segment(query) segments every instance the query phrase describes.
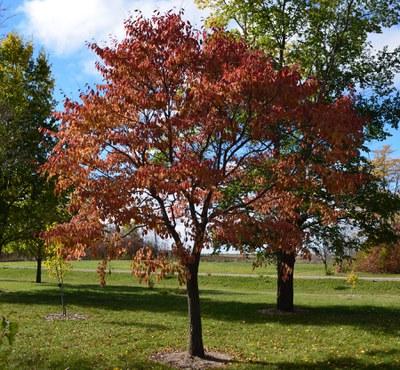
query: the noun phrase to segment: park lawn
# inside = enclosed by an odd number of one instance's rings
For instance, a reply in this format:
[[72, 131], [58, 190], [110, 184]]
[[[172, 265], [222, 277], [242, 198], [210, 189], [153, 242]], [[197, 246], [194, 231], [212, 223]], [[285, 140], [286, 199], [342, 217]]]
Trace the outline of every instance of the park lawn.
[[[200, 266], [200, 273], [207, 274], [249, 274], [257, 276], [266, 275], [276, 276], [276, 266], [271, 264], [253, 269], [253, 260], [248, 259], [233, 261], [201, 261]], [[324, 268], [322, 263], [311, 263], [300, 259], [296, 262], [295, 269], [295, 277], [318, 276], [325, 276]], [[36, 267], [35, 261], [19, 261], [17, 262], [0, 262], [0, 268], [30, 268], [32, 269]], [[71, 261], [73, 268], [78, 269], [83, 269], [96, 270], [99, 261], [93, 260], [82, 260], [78, 261]], [[131, 265], [131, 261], [127, 260], [113, 260], [110, 265], [112, 270], [130, 271]], [[382, 274], [358, 273], [359, 276], [380, 277], [393, 277], [400, 278], [400, 274]], [[343, 274], [334, 274], [337, 276], [347, 277], [345, 273]]]
[[[267, 275], [276, 273], [276, 267], [270, 264], [269, 265], [254, 269], [252, 260], [248, 259], [249, 260], [237, 261], [225, 261], [221, 262], [215, 261], [201, 261], [200, 266], [200, 272], [209, 274], [217, 273], [242, 274]], [[296, 266], [296, 274], [322, 275], [324, 273], [322, 264], [315, 264], [299, 262]], [[79, 261], [72, 261], [73, 268], [80, 269], [89, 269], [94, 270], [97, 268], [99, 261], [93, 260], [81, 260]], [[35, 268], [35, 261], [20, 261], [18, 262], [0, 262], [0, 267], [22, 267]], [[120, 270], [125, 270], [129, 271], [131, 267], [131, 261], [127, 260], [114, 260], [110, 262], [111, 269]]]
[[[296, 305], [301, 309], [298, 313], [289, 315], [263, 314], [258, 311], [273, 306], [275, 299], [275, 279], [267, 277], [250, 278], [240, 277], [202, 276], [200, 280], [204, 339], [206, 348], [230, 353], [235, 359], [227, 369], [396, 369], [400, 369], [400, 282], [360, 281], [353, 291], [341, 280], [297, 280], [295, 284]], [[98, 287], [98, 278], [95, 273], [73, 271], [68, 274], [66, 292], [69, 312], [88, 316], [87, 321], [45, 321], [43, 316], [60, 311], [58, 289], [53, 281], [46, 277], [42, 285], [34, 284], [34, 270], [0, 269], [0, 313], [18, 323], [19, 331], [13, 346], [3, 345], [0, 351], [0, 369], [8, 369], [140, 369], [168, 369], [148, 360], [149, 355], [158, 351], [185, 349], [187, 324], [185, 292], [173, 278], [162, 281], [153, 290], [139, 284], [127, 273], [112, 273], [108, 278], [108, 285], [104, 288]]]

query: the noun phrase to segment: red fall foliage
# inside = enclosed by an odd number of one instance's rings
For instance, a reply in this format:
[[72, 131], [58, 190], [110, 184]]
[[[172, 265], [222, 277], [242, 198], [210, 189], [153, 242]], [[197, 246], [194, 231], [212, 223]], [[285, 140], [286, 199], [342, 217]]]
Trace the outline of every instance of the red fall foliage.
[[[125, 21], [125, 38], [107, 47], [90, 45], [101, 61], [97, 66], [105, 82], [80, 96], [80, 103], [66, 99], [63, 111], [57, 114], [60, 124], [59, 130], [55, 135], [58, 141], [44, 170], [56, 178], [58, 190], [72, 190], [70, 197], [71, 222], [56, 227], [50, 234], [62, 239], [70, 255], [78, 256], [86, 246], [103, 237], [105, 226], [111, 224], [116, 228], [131, 224], [141, 225], [163, 237], [173, 239], [173, 250], [185, 272], [190, 320], [189, 354], [204, 357], [197, 276], [201, 251], [210, 244], [213, 234], [233, 243], [239, 238], [259, 237], [260, 243], [295, 249], [303, 239], [302, 230], [296, 229], [297, 207], [303, 198], [291, 190], [301, 187], [311, 190], [325, 188], [332, 193], [351, 192], [361, 179], [359, 175], [340, 171], [340, 165], [355, 156], [362, 140], [363, 121], [353, 110], [351, 97], [343, 97], [331, 104], [318, 102], [318, 83], [313, 79], [303, 79], [295, 68], [275, 70], [268, 56], [247, 46], [245, 42], [221, 31], [207, 35], [197, 32], [177, 14], [169, 14], [148, 19], [141, 17]], [[337, 211], [317, 199], [309, 201], [309, 212], [322, 212], [328, 223], [337, 217]], [[254, 217], [255, 212], [265, 216]]]

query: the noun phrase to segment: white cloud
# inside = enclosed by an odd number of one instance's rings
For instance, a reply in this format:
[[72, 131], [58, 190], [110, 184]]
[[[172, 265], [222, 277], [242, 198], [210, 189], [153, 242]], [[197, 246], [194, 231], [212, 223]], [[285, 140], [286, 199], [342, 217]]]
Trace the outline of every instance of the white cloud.
[[163, 12], [172, 9], [185, 9], [185, 17], [199, 27], [202, 14], [195, 6], [192, 0], [116, 0], [25, 0], [20, 8], [25, 17], [25, 21], [21, 26], [26, 34], [30, 34], [48, 49], [60, 55], [70, 54], [84, 47], [85, 41], [106, 41], [109, 35], [120, 37], [123, 33], [123, 20], [136, 10], [141, 10], [145, 16], [151, 15], [154, 10], [158, 9]]
[[372, 45], [374, 49], [379, 50], [383, 48], [384, 46], [388, 46], [389, 50], [392, 50], [400, 45], [400, 27], [395, 26], [390, 28], [384, 28], [382, 33], [378, 34], [370, 34], [368, 38]]
[[95, 65], [97, 59], [96, 57], [92, 57], [94, 58], [86, 59], [82, 60], [81, 63], [83, 70], [87, 76], [88, 75], [95, 77], [99, 77], [99, 73]]
[[[396, 47], [400, 47], [400, 26], [395, 26], [390, 28], [384, 28], [381, 33], [369, 34], [368, 41], [370, 41], [374, 50], [378, 51], [382, 49], [387, 46], [389, 51], [393, 51]], [[395, 75], [393, 83], [399, 90], [400, 86], [400, 73]]]

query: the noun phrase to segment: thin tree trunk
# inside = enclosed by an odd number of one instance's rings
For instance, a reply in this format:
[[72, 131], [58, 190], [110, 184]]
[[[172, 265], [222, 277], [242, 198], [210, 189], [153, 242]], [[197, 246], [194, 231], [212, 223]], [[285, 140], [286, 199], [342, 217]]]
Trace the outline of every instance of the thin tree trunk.
[[60, 294], [62, 309], [62, 313], [65, 318], [67, 314], [66, 311], [66, 307], [64, 299], [64, 288], [63, 283], [61, 283], [59, 284], [60, 290]]
[[202, 330], [200, 306], [198, 283], [198, 270], [200, 255], [197, 255], [194, 262], [186, 266], [189, 273], [186, 285], [187, 289], [188, 308], [189, 326], [188, 351], [189, 355], [204, 358], [205, 356], [202, 335]]
[[328, 272], [328, 268], [327, 259], [325, 258], [323, 258], [323, 261], [322, 259], [324, 267], [325, 275], [329, 275]]
[[293, 277], [295, 261], [296, 254], [292, 252], [286, 253], [283, 251], [279, 251], [277, 257], [278, 257], [277, 266], [278, 270], [277, 289], [277, 308], [279, 311], [292, 312], [294, 309], [294, 300]]
[[36, 276], [36, 283], [41, 283], [42, 281], [42, 258], [40, 257], [36, 259], [37, 263]]

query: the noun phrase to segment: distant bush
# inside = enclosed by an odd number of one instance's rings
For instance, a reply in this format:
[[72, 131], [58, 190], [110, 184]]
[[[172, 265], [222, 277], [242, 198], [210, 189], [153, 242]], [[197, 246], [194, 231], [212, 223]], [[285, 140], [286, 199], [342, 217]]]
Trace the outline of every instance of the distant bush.
[[348, 273], [352, 272], [354, 268], [353, 265], [353, 259], [354, 258], [349, 255], [337, 255], [339, 256], [335, 256], [335, 261], [333, 265], [334, 271], [336, 273]]
[[357, 271], [377, 273], [400, 273], [400, 243], [396, 243], [398, 244], [392, 246], [384, 245], [377, 246], [365, 252], [359, 252], [356, 257], [356, 267]]

